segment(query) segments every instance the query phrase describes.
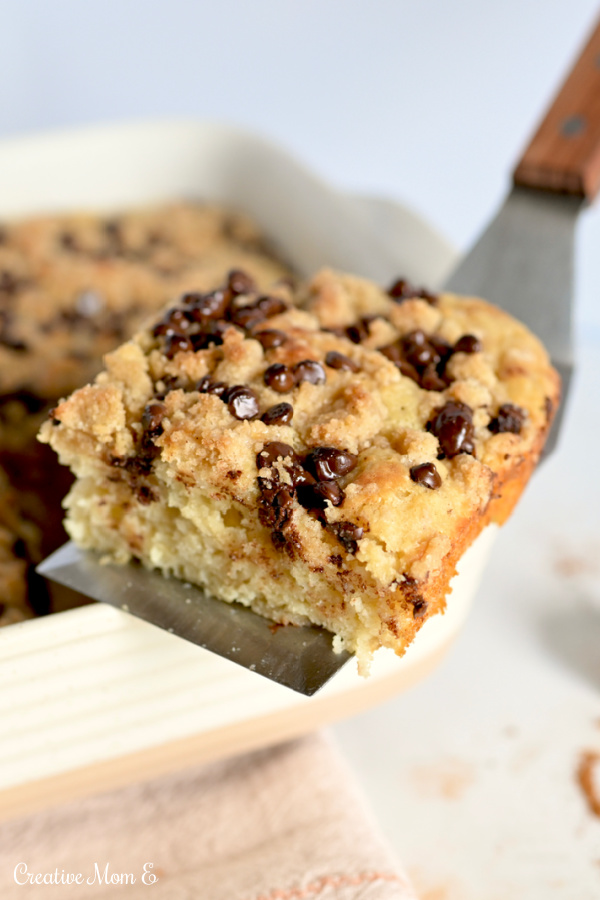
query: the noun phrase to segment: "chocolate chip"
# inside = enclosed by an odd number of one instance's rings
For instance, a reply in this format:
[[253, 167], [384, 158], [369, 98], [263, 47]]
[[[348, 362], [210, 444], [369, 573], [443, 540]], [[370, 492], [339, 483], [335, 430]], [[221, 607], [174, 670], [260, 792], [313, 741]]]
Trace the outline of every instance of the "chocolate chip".
[[230, 412], [234, 417], [240, 420], [248, 420], [256, 418], [259, 412], [259, 408], [258, 399], [254, 391], [247, 387], [242, 385], [236, 385], [227, 390], [225, 395], [227, 404]]
[[370, 333], [369, 328], [369, 324], [372, 319], [362, 319], [354, 325], [350, 326], [346, 329], [346, 335], [353, 343], [358, 344], [367, 339]]
[[264, 374], [264, 384], [279, 393], [286, 393], [290, 391], [296, 386], [296, 380], [293, 371], [283, 364], [275, 363], [267, 368]]
[[295, 364], [293, 368], [293, 372], [297, 383], [307, 382], [316, 385], [322, 384], [326, 382], [326, 374], [322, 365], [318, 361], [307, 359]]
[[253, 293], [257, 288], [255, 281], [249, 274], [242, 270], [234, 269], [229, 272], [227, 279], [227, 286], [233, 295]]
[[166, 412], [166, 408], [164, 404], [159, 402], [154, 402], [149, 404], [145, 407], [141, 417], [141, 421], [144, 431], [152, 435], [156, 435], [161, 434], [163, 429], [161, 424]]
[[348, 553], [356, 553], [358, 549], [357, 541], [363, 537], [364, 531], [362, 527], [350, 522], [344, 521], [328, 525], [327, 528], [340, 542]]
[[395, 364], [398, 364], [402, 359], [402, 352], [399, 343], [396, 342], [379, 348], [379, 352], [383, 354], [387, 358]]
[[480, 352], [482, 349], [482, 343], [477, 337], [471, 334], [466, 334], [459, 339], [454, 346], [454, 352], [461, 352], [469, 354]]
[[261, 451], [257, 454], [256, 463], [258, 469], [265, 468], [271, 468], [275, 460], [288, 458], [294, 463], [298, 463], [298, 458], [293, 448], [289, 445], [283, 442], [277, 441], [272, 441], [265, 444]]
[[291, 404], [283, 402], [275, 405], [271, 407], [262, 415], [261, 420], [268, 425], [287, 425], [292, 421], [293, 415], [293, 408]]
[[324, 481], [309, 485], [298, 486], [298, 499], [301, 505], [309, 510], [314, 508], [319, 509], [325, 509], [328, 501], [333, 506], [340, 506], [345, 498], [345, 494], [336, 481]]
[[202, 322], [208, 319], [218, 319], [225, 316], [229, 305], [230, 299], [226, 292], [222, 290], [217, 290], [207, 293], [188, 293], [184, 295], [183, 300], [188, 306], [188, 312], [191, 318], [195, 321]]
[[190, 319], [184, 310], [176, 307], [168, 311], [157, 325], [153, 329], [153, 336], [177, 334], [183, 334], [190, 326]]
[[397, 365], [397, 367], [400, 371], [402, 375], [411, 379], [416, 383], [420, 385], [421, 381], [420, 375], [414, 366], [405, 360], [401, 360]]
[[287, 310], [288, 306], [281, 298], [269, 295], [263, 295], [255, 303], [256, 308], [263, 314], [266, 319], [282, 313]]
[[427, 611], [428, 607], [428, 603], [422, 598], [416, 599], [413, 603], [413, 618], [418, 619], [423, 618]]
[[280, 346], [286, 342], [289, 336], [284, 332], [274, 329], [272, 330], [266, 330], [255, 333], [253, 337], [259, 341], [264, 349], [267, 350], [273, 349]]
[[430, 343], [435, 349], [440, 358], [442, 364], [445, 364], [455, 350], [449, 343], [442, 338], [431, 335], [427, 337]]
[[437, 437], [440, 445], [440, 458], [446, 457], [451, 458], [460, 453], [474, 454], [474, 429], [472, 421], [472, 409], [462, 402], [450, 400], [427, 422], [427, 429]]
[[264, 321], [266, 317], [262, 311], [257, 306], [252, 305], [248, 306], [239, 307], [231, 312], [231, 321], [236, 325], [244, 329], [251, 329], [255, 326]]
[[224, 339], [224, 335], [230, 326], [229, 323], [219, 320], [206, 320], [202, 325], [199, 331], [190, 335], [194, 351], [202, 350], [212, 346], [221, 345]]
[[431, 364], [436, 365], [440, 362], [440, 357], [435, 348], [430, 342], [425, 334], [422, 330], [415, 330], [404, 337], [401, 342], [402, 349], [404, 358], [417, 369], [421, 369], [426, 367]]
[[329, 351], [326, 355], [325, 362], [329, 367], [334, 369], [354, 372], [358, 372], [360, 367], [350, 358], [336, 351]]
[[281, 488], [276, 493], [274, 499], [274, 504], [281, 509], [290, 509], [293, 505], [293, 492], [287, 488]]
[[424, 463], [410, 468], [410, 478], [416, 483], [430, 489], [435, 490], [441, 486], [442, 481], [436, 467], [433, 463]]
[[318, 481], [329, 481], [348, 473], [356, 467], [357, 457], [348, 451], [330, 447], [319, 447], [307, 455], [304, 461], [305, 468], [314, 475]]
[[387, 292], [390, 297], [399, 303], [411, 298], [419, 298], [427, 300], [429, 303], [433, 303], [438, 299], [435, 295], [423, 288], [417, 288], [405, 279], [398, 279], [389, 287]]
[[228, 386], [225, 382], [215, 381], [209, 376], [205, 376], [197, 382], [196, 389], [201, 393], [213, 394], [217, 396], [222, 397], [228, 390]]
[[526, 417], [526, 412], [520, 408], [511, 404], [505, 404], [500, 407], [496, 416], [489, 422], [488, 429], [493, 433], [508, 433], [520, 434]]
[[436, 366], [431, 364], [425, 368], [419, 380], [420, 386], [425, 390], [442, 392], [448, 385], [439, 375]]
[[193, 348], [192, 342], [188, 336], [181, 334], [168, 334], [165, 342], [164, 355], [169, 359], [173, 359], [176, 354], [180, 352], [186, 352], [192, 350]]

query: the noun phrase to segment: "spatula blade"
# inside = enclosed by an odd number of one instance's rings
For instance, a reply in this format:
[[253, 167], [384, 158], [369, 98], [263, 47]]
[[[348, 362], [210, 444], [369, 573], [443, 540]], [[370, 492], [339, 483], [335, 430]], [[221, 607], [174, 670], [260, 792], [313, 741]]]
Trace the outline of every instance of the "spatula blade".
[[347, 652], [334, 653], [332, 633], [314, 626], [279, 626], [239, 604], [226, 603], [212, 598], [199, 588], [149, 570], [134, 562], [124, 566], [101, 564], [97, 553], [82, 550], [70, 541], [45, 560], [38, 568], [39, 574], [95, 599], [110, 604], [309, 697], [322, 687], [351, 657]]
[[[447, 281], [444, 289], [457, 293], [483, 297], [523, 321], [544, 343], [562, 379], [563, 410], [573, 368], [573, 337], [572, 314], [574, 286], [574, 247], [576, 223], [582, 204], [578, 198], [563, 196], [522, 188], [514, 188], [497, 215]], [[555, 445], [560, 425], [557, 415], [545, 449], [546, 455]]]

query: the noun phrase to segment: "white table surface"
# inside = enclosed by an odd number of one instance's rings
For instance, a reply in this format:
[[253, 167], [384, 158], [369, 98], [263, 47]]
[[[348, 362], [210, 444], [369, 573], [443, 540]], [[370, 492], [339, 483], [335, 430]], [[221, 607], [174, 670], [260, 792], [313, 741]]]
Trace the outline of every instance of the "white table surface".
[[[325, 176], [347, 189], [398, 197], [423, 213], [461, 247], [467, 247], [503, 196], [512, 163], [599, 8], [595, 0], [506, 0], [502, 3], [389, 0], [255, 0], [251, 3], [168, 0], [150, 4], [136, 0], [65, 0], [53, 5], [41, 0], [3, 0], [0, 69], [0, 135], [93, 121], [171, 114], [236, 121], [280, 140]], [[600, 446], [600, 209], [596, 206], [581, 225], [578, 244], [578, 311], [580, 368], [559, 452], [542, 467], [497, 543], [486, 584], [466, 629], [441, 669], [414, 690], [333, 730], [356, 769], [383, 828], [428, 900], [597, 900], [600, 896], [600, 821], [589, 815], [574, 775], [583, 749], [600, 749], [600, 489], [596, 463]]]
[[575, 775], [583, 751], [600, 749], [600, 482], [596, 471], [600, 438], [600, 342], [590, 340], [580, 345], [580, 365], [558, 452], [542, 465], [494, 547], [485, 582], [466, 627], [440, 668], [415, 689], [334, 728], [337, 739], [358, 773], [384, 831], [427, 900], [499, 900], [514, 896], [524, 900], [597, 900], [600, 896], [600, 819], [591, 815]]

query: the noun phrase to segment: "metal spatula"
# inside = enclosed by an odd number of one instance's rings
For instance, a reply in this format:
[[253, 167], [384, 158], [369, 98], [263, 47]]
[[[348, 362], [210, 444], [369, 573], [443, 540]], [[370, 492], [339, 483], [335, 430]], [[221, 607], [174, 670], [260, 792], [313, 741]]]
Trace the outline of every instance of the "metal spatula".
[[[542, 339], [563, 381], [563, 399], [560, 409], [562, 415], [573, 369], [572, 315], [575, 225], [582, 207], [593, 199], [600, 186], [600, 22], [596, 27], [515, 170], [512, 190], [500, 211], [446, 283], [446, 289], [459, 293], [480, 296], [503, 308], [524, 322]], [[559, 430], [558, 415], [545, 447], [546, 454], [554, 448]]]
[[[546, 343], [567, 387], [572, 367], [571, 310], [575, 221], [583, 203], [593, 197], [600, 183], [600, 26], [595, 32], [515, 172], [514, 187], [502, 211], [447, 283], [451, 290], [483, 296], [525, 321]], [[350, 659], [347, 653], [335, 654], [331, 634], [319, 628], [279, 627], [243, 607], [214, 600], [199, 589], [132, 564], [122, 568], [101, 565], [96, 555], [68, 544], [46, 560], [38, 569], [43, 575], [95, 599], [109, 603], [304, 694], [312, 695]]]

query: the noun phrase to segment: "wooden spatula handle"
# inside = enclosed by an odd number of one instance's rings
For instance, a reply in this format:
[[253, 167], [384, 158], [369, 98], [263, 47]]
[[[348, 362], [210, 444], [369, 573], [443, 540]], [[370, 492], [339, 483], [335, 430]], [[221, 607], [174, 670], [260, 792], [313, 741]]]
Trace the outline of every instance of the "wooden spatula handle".
[[591, 201], [600, 188], [600, 21], [594, 30], [515, 170], [513, 180], [516, 185], [576, 196]]

